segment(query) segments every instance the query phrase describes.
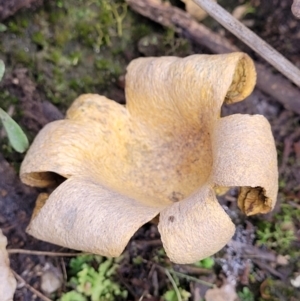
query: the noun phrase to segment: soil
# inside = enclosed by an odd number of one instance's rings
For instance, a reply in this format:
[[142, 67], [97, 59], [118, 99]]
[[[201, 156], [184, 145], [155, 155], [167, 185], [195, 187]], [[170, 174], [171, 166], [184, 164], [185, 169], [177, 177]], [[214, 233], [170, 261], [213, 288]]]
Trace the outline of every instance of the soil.
[[[22, 127], [31, 141], [42, 127], [53, 120], [62, 119], [66, 109], [78, 95], [88, 92], [103, 94], [120, 103], [125, 103], [124, 88], [124, 76], [127, 64], [133, 59], [140, 56], [178, 55], [183, 56], [195, 53], [207, 53], [206, 49], [128, 10], [123, 1], [111, 1], [117, 5], [118, 16], [105, 13], [93, 0], [85, 6], [79, 1], [45, 1], [23, 0], [4, 1], [0, 2], [0, 48], [0, 58], [6, 63], [6, 73], [0, 87], [0, 106], [9, 113]], [[237, 191], [232, 189], [219, 199], [237, 226], [235, 237], [224, 249], [214, 256], [214, 267], [209, 269], [190, 265], [177, 266], [171, 263], [164, 254], [156, 225], [150, 222], [142, 227], [131, 240], [126, 249], [115, 278], [128, 292], [128, 300], [167, 300], [162, 296], [173, 288], [163, 268], [171, 268], [180, 273], [221, 286], [225, 282], [234, 282], [237, 292], [243, 292], [243, 288], [248, 287], [252, 293], [252, 298], [239, 294], [241, 300], [300, 300], [300, 290], [290, 283], [300, 272], [300, 116], [283, 108], [275, 99], [256, 89], [250, 97], [243, 102], [224, 107], [222, 114], [227, 115], [235, 113], [262, 114], [270, 121], [278, 150], [280, 192], [275, 210], [267, 215], [247, 218], [240, 213], [236, 204]], [[75, 252], [36, 239], [27, 234], [25, 230], [30, 220], [37, 195], [42, 191], [22, 184], [18, 177], [18, 170], [24, 155], [13, 152], [3, 131], [0, 127], [0, 227], [8, 239], [8, 248], [58, 252]], [[300, 22], [291, 13], [292, 0], [249, 1], [232, 0], [218, 2], [231, 11], [237, 6], [248, 2], [252, 9], [243, 18], [255, 32], [300, 68]], [[64, 277], [63, 283], [59, 290], [48, 298], [55, 301], [67, 290], [67, 275], [69, 259], [61, 257], [15, 253], [10, 255], [12, 269], [24, 279], [27, 285], [19, 281], [14, 300], [19, 301], [42, 300], [29, 289], [28, 284], [41, 292], [41, 276], [49, 266], [59, 270]], [[178, 277], [178, 285], [192, 295], [187, 300], [202, 300], [208, 287], [187, 277]], [[286, 236], [275, 236], [277, 240], [260, 243], [261, 236], [257, 233], [268, 227], [275, 233], [276, 224], [287, 226], [295, 236], [286, 244]], [[208, 17], [204, 23], [242, 49], [258, 61], [265, 63], [260, 57]], [[124, 12], [124, 18], [120, 28], [116, 21]], [[183, 2], [171, 1], [173, 5], [184, 8]], [[288, 258], [283, 265], [278, 258]], [[135, 264], [138, 257], [142, 261]], [[102, 14], [100, 20], [97, 14]]]

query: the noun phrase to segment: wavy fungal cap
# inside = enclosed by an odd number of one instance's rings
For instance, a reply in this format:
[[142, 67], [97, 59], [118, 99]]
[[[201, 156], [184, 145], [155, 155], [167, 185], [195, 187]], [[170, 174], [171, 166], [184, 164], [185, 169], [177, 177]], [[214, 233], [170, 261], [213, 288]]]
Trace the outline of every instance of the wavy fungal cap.
[[159, 214], [160, 218], [158, 227], [167, 254], [174, 262], [181, 263], [193, 262], [217, 252], [229, 241], [234, 232], [234, 225], [216, 199], [214, 189], [235, 186], [241, 187], [238, 205], [246, 215], [269, 212], [274, 206], [277, 194], [277, 168], [276, 149], [269, 124], [263, 116], [234, 114], [220, 119], [220, 109], [224, 102], [230, 103], [241, 101], [251, 93], [255, 85], [256, 75], [252, 60], [242, 52], [220, 55], [193, 55], [185, 58], [169, 57], [135, 59], [129, 64], [126, 77], [126, 107], [102, 96], [88, 93], [77, 98], [68, 111], [64, 120], [55, 121], [45, 126], [35, 139], [22, 163], [20, 175], [23, 182], [31, 186], [56, 188], [50, 195], [40, 195], [28, 231], [33, 236], [56, 244], [108, 256], [119, 256], [136, 230]]

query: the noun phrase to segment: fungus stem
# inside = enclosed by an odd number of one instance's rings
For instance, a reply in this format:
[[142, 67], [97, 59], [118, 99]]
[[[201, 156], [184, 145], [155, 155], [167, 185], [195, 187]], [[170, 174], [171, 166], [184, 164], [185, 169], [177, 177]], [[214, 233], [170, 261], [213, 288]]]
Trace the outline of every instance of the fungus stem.
[[197, 4], [211, 16], [251, 48], [255, 51], [279, 71], [299, 87], [300, 87], [300, 70], [293, 64], [253, 32], [235, 18], [217, 3], [213, 1], [207, 0], [192, 0]]
[[176, 283], [169, 271], [168, 269], [165, 269], [165, 273], [169, 279], [176, 293], [177, 297], [177, 299], [178, 301], [182, 301], [181, 295]]

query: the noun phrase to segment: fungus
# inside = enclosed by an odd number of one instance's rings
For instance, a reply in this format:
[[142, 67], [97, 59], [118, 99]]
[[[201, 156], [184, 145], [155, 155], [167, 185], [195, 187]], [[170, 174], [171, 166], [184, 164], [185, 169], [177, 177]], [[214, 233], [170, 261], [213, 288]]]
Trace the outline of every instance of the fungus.
[[66, 119], [52, 122], [45, 126], [34, 140], [22, 164], [20, 174], [22, 181], [28, 185], [40, 187], [56, 187], [50, 195], [40, 194], [32, 219], [26, 231], [37, 238], [69, 248], [77, 249], [110, 257], [119, 256], [137, 229], [160, 214], [158, 227], [166, 253], [174, 263], [191, 263], [211, 255], [221, 249], [233, 236], [235, 228], [231, 220], [217, 200], [213, 189], [236, 186], [241, 187], [238, 205], [246, 215], [268, 212], [273, 209], [277, 195], [277, 159], [275, 146], [269, 123], [263, 116], [237, 114], [220, 118], [220, 110], [223, 102], [230, 103], [240, 101], [252, 92], [257, 77], [252, 60], [243, 52], [219, 55], [194, 55], [184, 58], [170, 57], [152, 58], [138, 58], [129, 64], [126, 77], [126, 107], [102, 96], [91, 94], [83, 95], [76, 99], [67, 112]]

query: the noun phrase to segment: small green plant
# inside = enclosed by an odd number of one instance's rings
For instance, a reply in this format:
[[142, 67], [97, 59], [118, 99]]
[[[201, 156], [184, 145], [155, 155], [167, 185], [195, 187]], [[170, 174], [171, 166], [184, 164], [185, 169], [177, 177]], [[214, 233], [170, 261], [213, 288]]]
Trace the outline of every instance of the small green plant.
[[73, 289], [61, 296], [60, 301], [103, 301], [126, 300], [128, 292], [119, 285], [113, 278], [119, 265], [118, 263], [120, 259], [107, 259], [101, 256], [91, 255], [84, 255], [71, 259], [70, 264], [70, 270], [69, 274], [72, 276], [67, 286]]
[[292, 242], [296, 240], [295, 231], [295, 223], [300, 220], [300, 209], [292, 207], [292, 206], [286, 203], [282, 203], [280, 207], [279, 213], [275, 214], [272, 222], [266, 221], [262, 221], [258, 224], [258, 228], [256, 232], [257, 238], [257, 243], [259, 246], [264, 245], [271, 249], [273, 249], [281, 254], [285, 254], [286, 252], [291, 253], [290, 249]]
[[289, 222], [294, 219], [299, 220], [300, 220], [300, 209], [296, 208], [294, 208], [288, 204], [281, 204], [281, 209], [280, 213], [275, 215], [275, 217], [278, 221], [280, 219], [285, 222]]
[[188, 301], [188, 300], [191, 296], [191, 294], [187, 291], [180, 287], [179, 288], [180, 281], [179, 283], [179, 279], [175, 274], [171, 275], [170, 271], [167, 269], [165, 269], [165, 273], [169, 279], [172, 285], [172, 289], [168, 290], [164, 293], [163, 298], [166, 301]]
[[167, 29], [167, 30], [164, 36], [164, 41], [163, 43], [166, 50], [166, 55], [174, 55], [175, 53], [180, 54], [183, 56], [190, 54], [190, 45], [188, 41], [186, 39], [182, 38], [176, 36], [176, 32], [172, 29]]
[[264, 245], [268, 247], [276, 250], [280, 253], [288, 252], [292, 242], [297, 239], [294, 232], [294, 220], [299, 220], [300, 216], [300, 210], [293, 208], [287, 204], [282, 204], [280, 212], [274, 216], [274, 220], [272, 223], [267, 221], [261, 221], [256, 232], [257, 236], [257, 243], [259, 246]]
[[254, 295], [249, 289], [248, 287], [243, 287], [242, 291], [237, 293], [239, 294], [238, 295], [240, 299], [240, 301], [253, 301], [255, 300]]
[[76, 13], [78, 17], [75, 19], [81, 20], [76, 25], [78, 36], [80, 38], [88, 45], [92, 45], [95, 51], [99, 52], [101, 47], [104, 45], [112, 46], [111, 37], [114, 36], [122, 37], [123, 33], [123, 21], [127, 14], [127, 3], [117, 3], [113, 1], [105, 0], [99, 0], [92, 3], [96, 8], [100, 8], [100, 13], [97, 17], [96, 10], [93, 10], [93, 5], [88, 5]]
[[[25, 151], [28, 147], [29, 145], [28, 140], [22, 129], [20, 127], [4, 110], [0, 108], [0, 120], [1, 120], [5, 130], [7, 134], [7, 136], [11, 145], [16, 151], [21, 153]], [[5, 71], [5, 67], [4, 63], [1, 59], [0, 62], [0, 82], [2, 79]]]
[[[178, 297], [176, 291], [173, 289], [169, 290], [163, 295], [163, 300], [168, 301], [178, 301]], [[180, 292], [181, 300], [184, 301], [188, 301], [191, 296], [191, 294], [187, 291], [181, 288], [178, 288], [179, 294]]]
[[165, 250], [161, 247], [162, 248], [159, 248], [155, 250], [155, 254], [152, 259], [153, 261], [153, 262], [164, 265], [165, 262], [167, 257], [166, 256]]
[[211, 257], [207, 257], [209, 258], [206, 258], [195, 263], [194, 265], [201, 268], [211, 269], [214, 266], [215, 262], [213, 258]]
[[264, 245], [268, 247], [269, 248], [278, 249], [281, 253], [287, 251], [293, 241], [296, 239], [293, 231], [288, 229], [283, 228], [280, 224], [275, 224], [275, 225], [268, 222], [262, 222], [260, 228], [263, 230], [257, 230], [257, 236], [258, 238], [257, 243], [259, 246]]

